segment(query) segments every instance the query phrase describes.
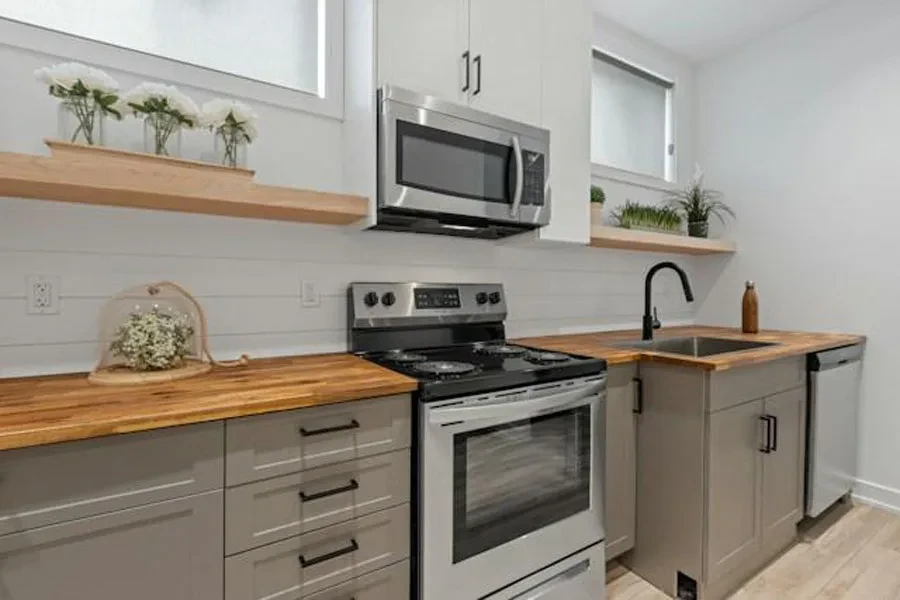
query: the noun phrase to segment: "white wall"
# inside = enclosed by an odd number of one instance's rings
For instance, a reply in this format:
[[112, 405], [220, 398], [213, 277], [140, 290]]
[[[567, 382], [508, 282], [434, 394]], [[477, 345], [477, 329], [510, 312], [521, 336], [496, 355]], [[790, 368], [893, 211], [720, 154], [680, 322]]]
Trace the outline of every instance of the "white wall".
[[[900, 287], [897, 277], [898, 163], [898, 135], [900, 124], [900, 4], [891, 0], [845, 0], [735, 54], [704, 66], [697, 75], [698, 157], [708, 171], [708, 184], [722, 190], [739, 215], [733, 230], [740, 252], [727, 264], [700, 312], [700, 321], [737, 326], [744, 279], [756, 279], [761, 299], [761, 325], [766, 328], [860, 333], [869, 336], [862, 390], [860, 495], [900, 507], [900, 435], [900, 412], [894, 371], [900, 322], [896, 317]], [[707, 271], [723, 267], [712, 263]]]
[[[593, 43], [596, 47], [676, 83], [673, 101], [673, 123], [676, 146], [676, 186], [688, 181], [692, 173], [694, 161], [694, 126], [693, 122], [694, 68], [687, 59], [647, 40], [595, 13]], [[646, 203], [655, 203], [661, 198], [665, 190], [671, 189], [673, 185], [661, 180], [594, 165], [592, 179], [594, 184], [602, 186], [607, 194], [606, 213], [628, 200]]]
[[[197, 295], [209, 314], [212, 350], [220, 357], [277, 355], [343, 350], [346, 342], [345, 289], [352, 280], [500, 281], [507, 285], [510, 307], [509, 332], [512, 336], [590, 330], [608, 326], [637, 326], [640, 318], [643, 272], [663, 256], [573, 247], [510, 244], [214, 217], [0, 199], [0, 377], [90, 369], [99, 354], [96, 340], [98, 315], [105, 300], [125, 287], [165, 278], [180, 282]], [[259, 141], [251, 149], [250, 162], [262, 182], [338, 191], [344, 188], [341, 122], [256, 103], [262, 118]], [[44, 153], [41, 139], [55, 134], [55, 103], [32, 78], [32, 70], [60, 59], [0, 45], [0, 151]], [[25, 316], [25, 276], [30, 273], [61, 276], [61, 314], [53, 316]], [[667, 272], [657, 287], [655, 300], [666, 323], [692, 318], [694, 312], [683, 300], [675, 280]], [[111, 146], [130, 148], [140, 147], [140, 126], [134, 121], [110, 126]], [[300, 280], [315, 280], [323, 296], [320, 308], [300, 308]], [[186, 137], [186, 152], [194, 158], [206, 150], [205, 136], [193, 132]], [[132, 73], [109, 70], [125, 88], [142, 80]], [[184, 88], [200, 102], [216, 95], [213, 91]], [[677, 258], [692, 273], [697, 265], [692, 260]]]

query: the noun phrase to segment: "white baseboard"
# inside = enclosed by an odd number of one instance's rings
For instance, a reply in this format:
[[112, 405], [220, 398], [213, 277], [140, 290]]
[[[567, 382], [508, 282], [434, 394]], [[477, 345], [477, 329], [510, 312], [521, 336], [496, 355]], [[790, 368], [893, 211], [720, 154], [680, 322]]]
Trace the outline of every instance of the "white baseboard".
[[856, 484], [852, 495], [854, 500], [866, 504], [894, 513], [900, 514], [900, 490], [892, 488], [871, 482], [858, 480]]

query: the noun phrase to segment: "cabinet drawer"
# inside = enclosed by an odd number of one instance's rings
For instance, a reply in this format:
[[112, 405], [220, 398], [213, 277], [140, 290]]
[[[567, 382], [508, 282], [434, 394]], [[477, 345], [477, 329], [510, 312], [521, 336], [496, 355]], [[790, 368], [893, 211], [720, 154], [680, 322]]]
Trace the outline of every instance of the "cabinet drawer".
[[[358, 578], [354, 580], [305, 597], [304, 600], [374, 600], [409, 600], [410, 576], [410, 568], [408, 560], [392, 566]], [[284, 600], [290, 600], [290, 596]]]
[[226, 425], [226, 484], [232, 486], [409, 447], [411, 402], [410, 395], [388, 397], [229, 420]]
[[710, 391], [709, 412], [713, 412], [770, 395], [805, 385], [806, 381], [805, 357], [795, 357], [765, 364], [736, 368], [722, 372], [715, 372], [710, 374]]
[[409, 501], [410, 479], [408, 449], [350, 461], [228, 489], [226, 493], [226, 553], [232, 554], [382, 510]]
[[408, 558], [409, 554], [409, 504], [403, 505], [272, 544], [225, 559], [226, 600], [259, 600], [273, 598], [284, 600], [302, 598]]
[[207, 491], [223, 487], [223, 422], [187, 426], [2, 452], [0, 463], [0, 535]]
[[163, 600], [220, 600], [223, 596], [222, 526], [223, 512], [223, 494], [221, 490], [124, 510], [0, 537], [0, 598], [7, 600]]

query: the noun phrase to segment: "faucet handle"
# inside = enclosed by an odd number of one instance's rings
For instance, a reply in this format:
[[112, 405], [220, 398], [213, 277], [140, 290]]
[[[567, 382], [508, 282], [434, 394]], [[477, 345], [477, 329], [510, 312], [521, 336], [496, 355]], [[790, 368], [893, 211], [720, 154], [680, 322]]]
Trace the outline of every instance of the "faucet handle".
[[656, 306], [654, 306], [653, 309], [653, 319], [652, 323], [653, 329], [659, 329], [663, 326], [662, 325], [658, 317], [658, 311]]

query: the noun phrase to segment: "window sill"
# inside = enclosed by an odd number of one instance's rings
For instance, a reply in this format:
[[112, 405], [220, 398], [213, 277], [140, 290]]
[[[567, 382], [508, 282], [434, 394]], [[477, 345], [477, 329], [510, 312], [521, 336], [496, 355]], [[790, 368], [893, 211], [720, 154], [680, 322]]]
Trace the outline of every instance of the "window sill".
[[597, 178], [626, 184], [653, 190], [664, 192], [668, 192], [678, 189], [677, 183], [664, 180], [655, 177], [592, 162], [591, 167], [592, 178]]

